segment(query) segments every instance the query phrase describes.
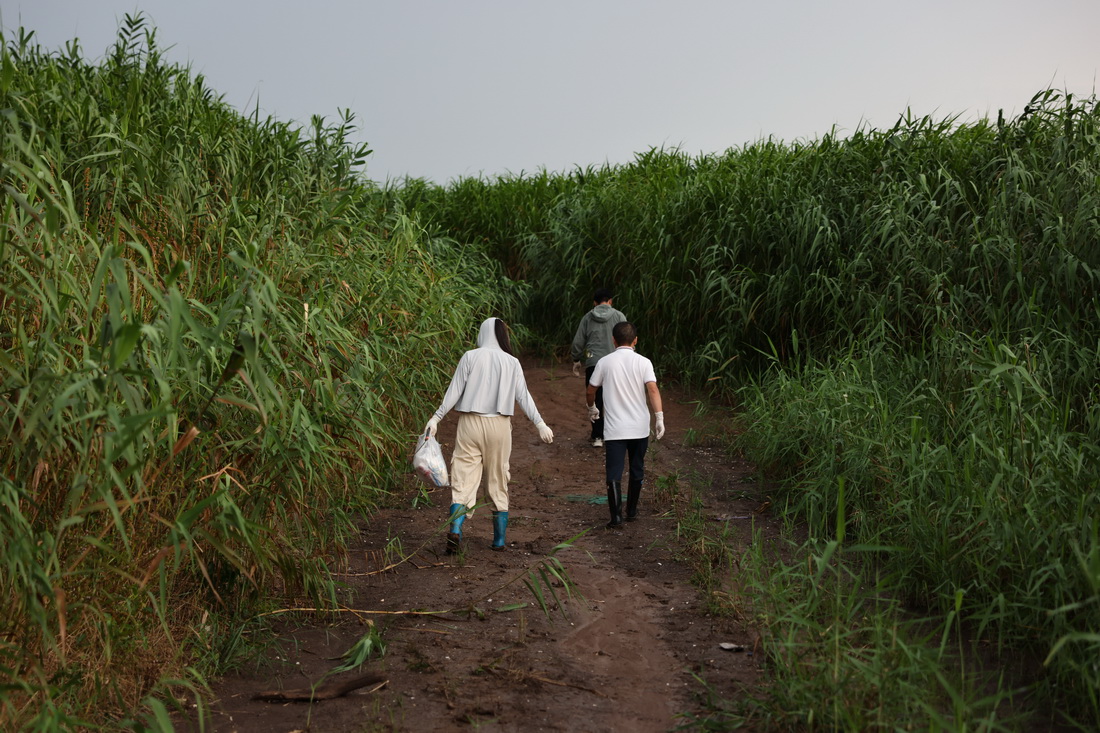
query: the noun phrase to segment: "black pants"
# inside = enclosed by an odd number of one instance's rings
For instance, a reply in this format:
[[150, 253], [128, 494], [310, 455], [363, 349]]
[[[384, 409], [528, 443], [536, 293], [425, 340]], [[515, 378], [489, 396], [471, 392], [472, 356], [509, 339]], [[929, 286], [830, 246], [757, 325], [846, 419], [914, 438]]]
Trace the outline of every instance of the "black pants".
[[[602, 386], [596, 389], [595, 398], [595, 406], [600, 410], [600, 417], [592, 423], [591, 440], [602, 439], [604, 428], [604, 414], [603, 393]], [[589, 384], [591, 376], [594, 370], [595, 366], [590, 366], [585, 368], [585, 381], [586, 389]]]
[[640, 482], [644, 479], [644, 461], [648, 445], [648, 438], [637, 438], [639, 439], [609, 440], [605, 442], [605, 456], [606, 480], [618, 482], [622, 480], [622, 475], [628, 454], [629, 456], [629, 480]]

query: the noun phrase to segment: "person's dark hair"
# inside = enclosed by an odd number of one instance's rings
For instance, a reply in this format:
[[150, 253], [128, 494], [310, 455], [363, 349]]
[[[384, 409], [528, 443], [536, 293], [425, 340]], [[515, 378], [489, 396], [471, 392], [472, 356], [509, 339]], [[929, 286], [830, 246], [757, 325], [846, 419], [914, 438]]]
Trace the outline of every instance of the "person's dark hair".
[[494, 331], [499, 347], [506, 353], [510, 355], [514, 355], [512, 350], [508, 333], [508, 327], [499, 317], [494, 324]]
[[594, 302], [598, 304], [607, 302], [612, 299], [613, 295], [611, 289], [603, 287], [596, 289], [593, 298]]
[[627, 321], [623, 321], [616, 324], [612, 330], [612, 335], [616, 346], [626, 346], [631, 344], [637, 336], [637, 331], [634, 325]]

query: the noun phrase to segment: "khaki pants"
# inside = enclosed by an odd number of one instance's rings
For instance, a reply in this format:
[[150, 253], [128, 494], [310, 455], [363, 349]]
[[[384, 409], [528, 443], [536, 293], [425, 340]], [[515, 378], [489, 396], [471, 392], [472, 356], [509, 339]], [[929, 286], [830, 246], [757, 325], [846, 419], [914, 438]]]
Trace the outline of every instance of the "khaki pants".
[[510, 416], [485, 417], [477, 414], [463, 413], [459, 417], [451, 470], [452, 502], [471, 508], [476, 504], [478, 490], [484, 469], [489, 497], [498, 511], [508, 511], [509, 504], [508, 500], [509, 462], [512, 441]]

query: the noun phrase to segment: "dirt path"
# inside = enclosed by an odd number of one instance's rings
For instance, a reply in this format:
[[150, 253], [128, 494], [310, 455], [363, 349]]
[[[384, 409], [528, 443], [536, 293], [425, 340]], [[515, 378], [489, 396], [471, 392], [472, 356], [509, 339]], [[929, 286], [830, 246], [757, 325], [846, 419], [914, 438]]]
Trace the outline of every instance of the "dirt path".
[[[729, 518], [737, 542], [748, 541], [756, 501], [747, 496], [748, 468], [704, 448], [684, 447], [687, 430], [704, 431], [692, 404], [665, 388], [667, 435], [659, 444], [651, 441], [639, 520], [618, 531], [606, 531], [607, 506], [587, 501], [603, 496], [603, 451], [589, 445], [582, 380], [571, 376], [568, 364], [526, 363], [527, 383], [556, 440], [543, 445], [525, 415], [514, 417], [510, 521], [506, 552], [490, 552], [490, 510], [483, 507], [465, 525], [467, 548], [464, 558], [443, 555], [447, 490], [432, 493], [433, 507], [410, 508], [416, 492], [411, 477], [407, 494], [371, 518], [348, 557], [346, 605], [368, 611], [434, 611], [475, 606], [481, 613], [437, 616], [350, 614], [311, 626], [283, 625], [281, 643], [262, 654], [262, 662], [215, 685], [214, 731], [666, 731], [683, 722], [677, 715], [698, 708], [699, 678], [726, 697], [757, 681], [759, 656], [752, 656], [754, 636], [734, 619], [709, 616], [684, 564], [677, 562], [676, 521], [659, 504], [658, 477], [700, 475], [714, 482], [704, 501], [706, 516]], [[251, 698], [262, 691], [308, 687], [367, 631], [366, 619], [375, 621], [387, 646], [385, 657], [333, 678], [338, 681], [377, 671], [386, 682], [364, 687], [338, 699], [310, 704], [259, 702]], [[561, 542], [589, 530], [559, 556], [579, 593], [548, 621], [520, 579]], [[457, 419], [452, 413], [441, 423], [440, 438], [449, 459]], [[423, 548], [412, 560], [382, 574], [390, 559]], [[744, 645], [745, 653], [723, 651], [720, 642]]]

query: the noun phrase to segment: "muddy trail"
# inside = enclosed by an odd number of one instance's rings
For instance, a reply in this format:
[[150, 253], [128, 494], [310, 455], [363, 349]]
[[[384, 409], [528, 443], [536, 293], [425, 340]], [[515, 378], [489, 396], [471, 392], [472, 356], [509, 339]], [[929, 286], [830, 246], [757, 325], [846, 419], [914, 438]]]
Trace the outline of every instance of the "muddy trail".
[[[694, 402], [666, 387], [662, 387], [668, 432], [661, 442], [651, 440], [638, 521], [608, 531], [602, 449], [591, 446], [581, 380], [571, 375], [569, 363], [525, 361], [527, 385], [556, 439], [546, 446], [522, 412], [514, 418], [510, 518], [506, 551], [491, 552], [491, 511], [483, 506], [464, 524], [465, 554], [447, 557], [444, 551], [449, 489], [430, 492], [431, 506], [413, 506], [419, 488], [411, 473], [403, 493], [365, 522], [342, 567], [348, 613], [275, 616], [278, 639], [241, 670], [215, 684], [211, 724], [214, 731], [667, 731], [685, 723], [684, 715], [701, 709], [704, 683], [720, 696], [732, 699], [759, 682], [761, 657], [754, 634], [736, 615], [711, 616], [686, 564], [669, 498], [673, 485], [693, 481], [708, 487], [701, 496], [705, 521], [728, 522], [736, 543], [750, 542], [752, 525], [774, 534], [772, 520], [759, 513], [749, 467], [708, 446], [705, 437], [722, 414], [697, 417]], [[285, 701], [295, 690], [309, 692], [374, 623], [387, 650], [355, 670], [327, 677], [321, 688], [335, 697], [315, 702]], [[560, 608], [538, 582], [552, 612], [548, 618], [525, 583], [558, 545], [579, 535], [569, 548], [555, 553], [576, 588], [572, 598], [549, 574]], [[439, 436], [449, 461], [457, 418], [452, 412], [441, 423]]]

